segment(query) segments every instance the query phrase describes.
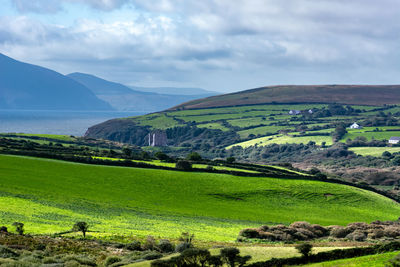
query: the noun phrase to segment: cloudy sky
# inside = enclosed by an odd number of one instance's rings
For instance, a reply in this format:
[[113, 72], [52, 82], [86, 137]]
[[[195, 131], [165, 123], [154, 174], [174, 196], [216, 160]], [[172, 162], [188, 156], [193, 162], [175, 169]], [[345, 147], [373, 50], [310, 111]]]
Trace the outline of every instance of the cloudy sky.
[[197, 0], [0, 0], [0, 52], [19, 60], [48, 67], [65, 74], [76, 71], [94, 74], [110, 80], [138, 86], [189, 86], [224, 92], [235, 91], [267, 85], [284, 84], [341, 84], [346, 83], [369, 84], [400, 84], [400, 1], [395, 0]]

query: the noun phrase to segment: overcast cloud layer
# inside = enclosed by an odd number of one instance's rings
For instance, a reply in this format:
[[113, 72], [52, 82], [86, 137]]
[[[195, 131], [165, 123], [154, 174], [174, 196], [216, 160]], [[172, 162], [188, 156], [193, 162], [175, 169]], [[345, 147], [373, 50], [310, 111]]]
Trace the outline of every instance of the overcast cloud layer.
[[0, 52], [19, 60], [52, 68], [65, 74], [76, 71], [94, 74], [104, 78], [132, 85], [157, 86], [191, 86], [227, 92], [274, 84], [330, 84], [335, 83], [388, 84], [400, 84], [400, 1], [393, 0], [213, 0], [59, 0], [0, 0]]

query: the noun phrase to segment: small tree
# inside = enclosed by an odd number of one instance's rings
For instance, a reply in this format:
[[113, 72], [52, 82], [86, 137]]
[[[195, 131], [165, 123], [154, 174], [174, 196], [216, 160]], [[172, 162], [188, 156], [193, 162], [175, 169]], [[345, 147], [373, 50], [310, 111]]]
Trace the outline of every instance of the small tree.
[[194, 238], [194, 234], [190, 234], [189, 232], [184, 232], [180, 235], [182, 236], [178, 239], [181, 241], [186, 243], [191, 244]]
[[87, 230], [88, 232], [89, 226], [86, 222], [78, 222], [76, 223], [75, 223], [73, 227], [73, 231], [77, 232], [78, 231], [82, 232], [84, 239], [86, 235]]
[[20, 222], [14, 222], [12, 225], [14, 226], [16, 231], [19, 235], [23, 235], [24, 231], [24, 224]]
[[226, 160], [226, 162], [230, 164], [234, 163], [236, 159], [233, 157], [228, 157]]
[[192, 164], [189, 162], [185, 160], [179, 160], [176, 164], [176, 169], [178, 169], [188, 171], [192, 169]]
[[202, 160], [202, 158], [200, 154], [196, 152], [194, 152], [190, 153], [187, 157], [188, 160], [194, 161], [198, 161]]
[[247, 261], [251, 260], [251, 256], [247, 255], [248, 256], [241, 256], [239, 255], [240, 253], [239, 249], [235, 248], [225, 248], [220, 251], [221, 258], [223, 262], [227, 265], [231, 267], [235, 267], [236, 265], [240, 267], [245, 265]]
[[311, 255], [311, 251], [313, 246], [311, 244], [307, 243], [303, 243], [301, 244], [297, 244], [295, 248], [297, 249], [299, 253], [301, 253], [303, 257], [309, 257]]

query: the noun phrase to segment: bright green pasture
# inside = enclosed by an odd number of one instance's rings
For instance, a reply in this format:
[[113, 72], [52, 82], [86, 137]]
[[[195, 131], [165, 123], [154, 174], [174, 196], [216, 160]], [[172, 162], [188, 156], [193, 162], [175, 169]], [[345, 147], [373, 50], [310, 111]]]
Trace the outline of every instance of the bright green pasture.
[[228, 131], [229, 129], [219, 123], [208, 123], [204, 124], [200, 124], [196, 126], [199, 128], [216, 129], [218, 129], [224, 131]]
[[167, 114], [161, 113], [153, 113], [155, 114], [151, 114], [142, 116], [127, 118], [133, 120], [137, 123], [142, 126], [150, 126], [154, 129], [166, 129], [171, 128], [177, 126], [183, 126], [183, 124], [181, 124], [172, 117], [165, 115]]
[[269, 117], [251, 117], [253, 118], [236, 119], [228, 120], [227, 122], [233, 126], [236, 127], [241, 127], [241, 128], [259, 125], [268, 125], [276, 121], [274, 120], [269, 120]]
[[[350, 139], [354, 140], [357, 137], [361, 136], [367, 138], [367, 140], [373, 140], [371, 139], [382, 140], [388, 140], [390, 137], [395, 136], [400, 136], [400, 131], [383, 131], [371, 132], [373, 131], [368, 132], [364, 129], [349, 129], [347, 134], [345, 134], [341, 141], [347, 141], [345, 140]], [[400, 127], [395, 128], [400, 130]]]
[[[131, 161], [139, 163], [143, 163], [151, 165], [158, 166], [174, 168], [176, 167], [176, 163], [162, 162], [164, 161], [158, 160], [145, 161], [143, 160], [131, 160]], [[235, 171], [251, 173], [259, 173], [261, 172], [251, 170], [221, 166], [211, 166], [215, 169], [218, 170]], [[122, 161], [126, 159], [123, 159], [107, 157], [93, 157], [91, 158], [116, 161]], [[205, 169], [209, 166], [205, 164], [193, 164], [192, 167], [195, 168], [201, 169]]]
[[178, 237], [182, 231], [191, 231], [200, 240], [212, 240], [231, 241], [235, 239], [240, 229], [267, 224], [286, 223], [303, 220], [324, 225], [335, 224], [345, 224], [356, 221], [395, 220], [400, 212], [400, 206], [387, 198], [368, 191], [341, 185], [312, 181], [270, 178], [238, 177], [232, 175], [170, 171], [149, 169], [88, 165], [59, 161], [22, 157], [0, 155], [0, 225], [10, 226], [15, 220], [25, 223], [27, 233], [51, 233], [68, 230], [77, 221], [87, 221], [93, 230], [111, 234], [153, 235], [163, 237]]
[[[19, 137], [38, 137], [52, 139], [63, 141], [76, 141], [76, 138], [73, 137], [69, 135], [64, 135], [46, 134], [34, 134], [16, 133], [8, 133], [15, 135]], [[6, 134], [0, 134], [0, 136], [3, 135], [8, 135]], [[38, 141], [40, 140], [36, 140], [34, 141]]]
[[395, 257], [400, 252], [391, 252], [387, 253], [379, 254], [346, 259], [331, 261], [319, 263], [304, 265], [301, 266], [318, 267], [340, 267], [344, 266], [349, 267], [382, 267], [389, 266], [391, 265], [387, 265], [388, 261]]
[[315, 142], [318, 146], [325, 142], [327, 146], [332, 144], [332, 136], [306, 136], [294, 137], [291, 135], [285, 135], [279, 134], [277, 135], [262, 137], [243, 142], [237, 143], [233, 145], [226, 147], [226, 149], [230, 149], [234, 146], [240, 146], [244, 148], [257, 145], [258, 146], [266, 146], [272, 144], [299, 144], [301, 143], [306, 144], [311, 141]]
[[240, 135], [241, 138], [246, 138], [251, 134], [258, 135], [258, 134], [262, 135], [266, 135], [267, 133], [271, 134], [276, 133], [281, 130], [287, 130], [294, 129], [294, 127], [288, 126], [261, 126], [263, 127], [258, 127], [246, 130], [236, 132]]
[[354, 152], [355, 153], [364, 156], [371, 156], [378, 157], [382, 156], [382, 153], [386, 151], [390, 152], [391, 153], [400, 152], [400, 147], [352, 147], [348, 149]]

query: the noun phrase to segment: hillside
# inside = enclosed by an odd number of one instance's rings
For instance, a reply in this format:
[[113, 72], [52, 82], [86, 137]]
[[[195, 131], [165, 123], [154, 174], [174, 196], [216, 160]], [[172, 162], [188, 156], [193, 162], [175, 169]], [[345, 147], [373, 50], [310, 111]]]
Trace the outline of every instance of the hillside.
[[289, 223], [304, 220], [325, 225], [337, 224], [342, 225], [355, 221], [396, 220], [400, 211], [400, 205], [384, 197], [371, 192], [347, 186], [314, 181], [252, 177], [240, 177], [222, 174], [199, 173], [133, 168], [97, 166], [34, 158], [0, 155], [0, 169], [2, 173], [0, 200], [1, 210], [0, 225], [10, 226], [15, 220], [24, 222], [27, 233], [52, 233], [68, 230], [77, 221], [83, 220], [90, 224], [92, 230], [107, 233], [130, 233], [143, 236], [151, 234], [162, 237], [175, 237], [185, 230], [196, 234], [196, 239], [205, 240], [234, 240], [240, 229], [267, 224]]
[[[172, 88], [170, 89], [176, 93], [172, 95], [166, 94], [162, 94], [163, 91], [171, 91], [164, 88], [159, 88], [160, 93], [153, 92], [149, 89], [148, 92], [141, 91], [141, 89], [145, 90], [145, 88], [135, 88], [135, 90], [122, 84], [109, 81], [100, 78], [93, 75], [81, 73], [73, 73], [66, 75], [69, 77], [89, 88], [97, 97], [109, 103], [115, 110], [146, 112], [153, 112], [166, 109], [178, 104], [194, 99], [212, 95], [210, 93], [197, 95], [185, 94], [185, 88]], [[181, 90], [182, 94], [178, 94]], [[153, 88], [154, 90], [158, 88]]]
[[14, 109], [37, 110], [112, 110], [112, 106], [100, 99], [86, 87], [72, 79], [54, 71], [38, 66], [17, 61], [0, 53], [0, 109]]
[[173, 108], [170, 110], [195, 109], [234, 106], [259, 104], [284, 103], [337, 103], [344, 104], [367, 105], [400, 104], [400, 85], [309, 85], [290, 85], [286, 86], [274, 86], [264, 87], [227, 94], [205, 98], [184, 103]]
[[141, 87], [133, 86], [129, 88], [131, 88], [138, 91], [149, 92], [172, 95], [186, 95], [197, 96], [197, 98], [202, 98], [216, 95], [221, 94], [218, 92], [210, 91], [200, 88], [188, 88], [166, 87]]

